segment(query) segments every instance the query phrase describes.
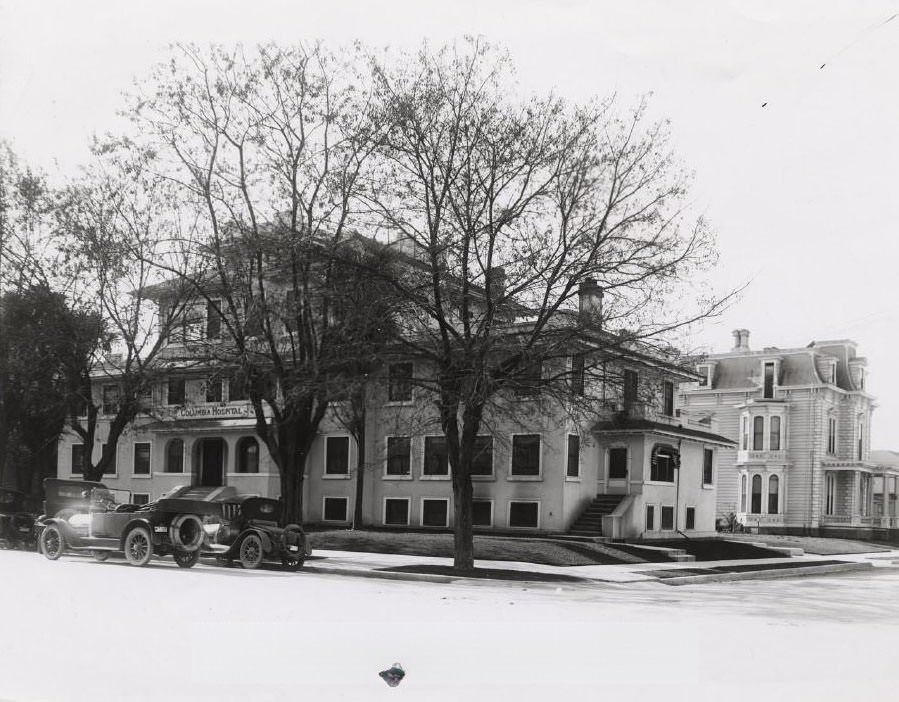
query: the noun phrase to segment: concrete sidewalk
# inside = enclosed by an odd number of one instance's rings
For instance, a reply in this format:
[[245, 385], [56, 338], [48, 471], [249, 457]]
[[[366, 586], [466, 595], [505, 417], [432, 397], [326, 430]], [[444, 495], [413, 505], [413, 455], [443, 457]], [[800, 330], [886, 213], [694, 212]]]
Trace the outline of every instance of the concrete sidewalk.
[[[475, 567], [483, 569], [506, 570], [577, 577], [598, 583], [662, 582], [669, 585], [757, 578], [785, 577], [865, 570], [877, 567], [896, 567], [899, 563], [899, 550], [883, 552], [826, 556], [808, 555], [778, 558], [716, 561], [647, 563], [559, 567], [522, 562], [475, 560]], [[452, 566], [452, 559], [447, 558], [358, 552], [316, 550], [303, 567], [304, 572], [418, 581], [449, 582], [470, 579], [463, 576], [404, 572], [395, 572], [396, 568], [422, 566]], [[751, 565], [771, 565], [773, 568], [736, 572], [713, 572], [717, 569]]]

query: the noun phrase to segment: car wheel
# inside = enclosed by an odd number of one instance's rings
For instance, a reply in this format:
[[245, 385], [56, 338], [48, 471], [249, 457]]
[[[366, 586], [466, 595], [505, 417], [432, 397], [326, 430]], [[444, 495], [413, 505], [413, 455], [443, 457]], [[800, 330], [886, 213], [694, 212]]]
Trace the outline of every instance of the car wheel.
[[94, 560], [98, 562], [105, 562], [110, 556], [110, 552], [101, 550], [92, 550], [91, 555]]
[[139, 526], [132, 529], [125, 538], [124, 549], [125, 558], [128, 563], [135, 566], [144, 566], [150, 561], [153, 555], [153, 546], [150, 531], [145, 527]]
[[199, 560], [199, 550], [191, 551], [186, 551], [176, 550], [173, 554], [173, 558], [177, 565], [182, 568], [192, 568]]
[[243, 568], [248, 569], [256, 569], [261, 565], [264, 554], [261, 540], [256, 534], [248, 534], [241, 542], [239, 550], [239, 559]]
[[56, 560], [62, 555], [65, 549], [65, 539], [58, 527], [54, 525], [49, 525], [43, 531], [41, 537], [41, 546], [43, 554], [50, 560]]

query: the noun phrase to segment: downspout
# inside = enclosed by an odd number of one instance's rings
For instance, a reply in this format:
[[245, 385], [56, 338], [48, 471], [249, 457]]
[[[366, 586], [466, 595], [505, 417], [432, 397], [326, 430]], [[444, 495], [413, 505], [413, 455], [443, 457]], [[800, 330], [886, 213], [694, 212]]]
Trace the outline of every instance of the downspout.
[[679, 439], [678, 444], [678, 453], [676, 465], [676, 484], [675, 507], [674, 522], [675, 532], [687, 538], [679, 528], [679, 488], [681, 464], [681, 453], [682, 439]]

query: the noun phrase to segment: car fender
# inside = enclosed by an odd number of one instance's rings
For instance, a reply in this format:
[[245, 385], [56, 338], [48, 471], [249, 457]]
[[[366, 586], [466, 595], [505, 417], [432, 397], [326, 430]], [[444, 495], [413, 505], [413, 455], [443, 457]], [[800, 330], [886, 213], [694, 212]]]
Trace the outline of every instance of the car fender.
[[49, 518], [38, 524], [35, 532], [36, 538], [40, 538], [43, 531], [48, 526], [53, 525], [57, 527], [65, 540], [66, 544], [73, 547], [78, 547], [82, 545], [82, 538], [80, 534], [74, 530], [70, 524], [65, 519]]

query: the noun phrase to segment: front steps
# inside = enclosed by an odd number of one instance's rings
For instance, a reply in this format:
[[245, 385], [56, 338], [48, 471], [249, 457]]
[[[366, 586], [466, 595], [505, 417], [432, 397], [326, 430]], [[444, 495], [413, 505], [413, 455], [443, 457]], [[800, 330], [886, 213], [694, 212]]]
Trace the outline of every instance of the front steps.
[[626, 495], [604, 495], [596, 495], [594, 500], [570, 527], [567, 533], [575, 536], [602, 537], [602, 518], [612, 513]]

